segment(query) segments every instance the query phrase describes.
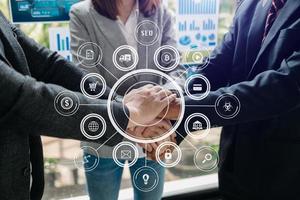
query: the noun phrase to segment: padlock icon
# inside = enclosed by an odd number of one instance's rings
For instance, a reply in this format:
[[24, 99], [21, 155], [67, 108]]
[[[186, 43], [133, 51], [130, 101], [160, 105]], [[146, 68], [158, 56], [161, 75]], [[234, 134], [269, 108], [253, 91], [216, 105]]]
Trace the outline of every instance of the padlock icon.
[[165, 153], [165, 159], [168, 160], [172, 159], [172, 153], [170, 149], [167, 149]]

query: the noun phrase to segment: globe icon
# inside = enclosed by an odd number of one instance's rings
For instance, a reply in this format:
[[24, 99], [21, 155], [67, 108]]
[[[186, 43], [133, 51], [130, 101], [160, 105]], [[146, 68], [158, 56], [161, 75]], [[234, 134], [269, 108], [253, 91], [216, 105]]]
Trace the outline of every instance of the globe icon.
[[88, 129], [92, 132], [94, 133], [98, 131], [99, 129], [99, 124], [95, 121], [91, 121], [88, 125]]

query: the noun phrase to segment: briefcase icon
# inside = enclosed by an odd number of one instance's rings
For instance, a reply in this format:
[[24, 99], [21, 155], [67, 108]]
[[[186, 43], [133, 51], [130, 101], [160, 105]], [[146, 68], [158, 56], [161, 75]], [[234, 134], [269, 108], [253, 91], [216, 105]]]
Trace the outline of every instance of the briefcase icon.
[[121, 159], [131, 159], [132, 157], [131, 151], [129, 150], [121, 150]]

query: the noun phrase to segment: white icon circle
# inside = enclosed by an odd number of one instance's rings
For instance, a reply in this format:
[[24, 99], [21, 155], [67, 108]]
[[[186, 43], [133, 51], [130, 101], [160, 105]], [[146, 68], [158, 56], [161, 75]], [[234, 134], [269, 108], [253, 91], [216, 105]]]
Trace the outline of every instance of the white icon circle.
[[[208, 96], [211, 89], [211, 86], [209, 80], [204, 76], [200, 74], [190, 76], [186, 81], [185, 86], [185, 91], [186, 93], [191, 99], [196, 100], [201, 100], [207, 97]], [[194, 83], [192, 87], [193, 90], [199, 94], [196, 95], [191, 93], [189, 88], [191, 81], [195, 80], [196, 79], [201, 79], [203, 83], [199, 84], [200, 83], [196, 84]], [[207, 87], [206, 88], [206, 89], [203, 88]], [[204, 84], [206, 85], [203, 85]]]
[[[108, 105], [108, 115], [111, 122], [115, 129], [122, 135], [129, 140], [140, 143], [145, 143], [143, 144], [157, 142], [167, 138], [173, 133], [174, 133], [179, 126], [184, 116], [185, 103], [184, 96], [180, 87], [170, 76], [162, 72], [156, 70], [150, 69], [139, 69], [141, 70], [136, 70], [128, 73], [122, 77], [115, 83], [110, 92], [107, 103]], [[113, 111], [113, 102], [112, 100], [114, 96], [116, 90], [123, 81], [130, 77], [136, 76], [138, 74], [152, 74], [157, 75], [164, 78], [170, 82], [175, 88], [178, 92], [180, 97], [181, 105], [181, 111], [177, 121], [174, 124], [172, 128], [167, 133], [160, 137], [152, 139], [147, 140], [143, 139], [139, 139], [131, 136], [127, 134], [126, 130], [122, 130], [122, 128], [116, 121]]]
[[[117, 68], [120, 70], [125, 72], [133, 70], [137, 65], [139, 60], [139, 57], [137, 52], [136, 49], [128, 45], [122, 45], [115, 50], [112, 57], [113, 62], [116, 68]], [[124, 54], [121, 53], [121, 51], [125, 51], [129, 49], [130, 53], [128, 52]], [[127, 65], [129, 62], [129, 66], [124, 67], [118, 62], [120, 62], [125, 65]]]
[[[81, 92], [87, 97], [91, 99], [97, 99], [99, 98], [105, 93], [106, 89], [107, 88], [105, 79], [99, 74], [95, 73], [90, 73], [86, 75], [85, 75], [81, 81], [80, 86]], [[94, 78], [93, 82], [89, 82], [88, 84], [88, 88], [90, 91], [88, 92], [85, 87], [86, 82], [89, 78], [93, 78], [94, 76]], [[101, 91], [100, 90], [97, 94], [97, 87], [100, 87], [98, 86], [102, 86]]]
[[154, 44], [159, 38], [160, 32], [158, 25], [153, 22], [149, 20], [144, 20], [137, 25], [135, 29], [135, 38], [138, 43], [145, 46], [150, 46]]
[[[154, 58], [154, 62], [157, 67], [158, 68], [162, 71], [171, 71], [175, 69], [180, 63], [180, 55], [177, 49], [174, 47], [170, 45], [165, 45], [160, 47], [155, 51]], [[165, 64], [171, 64], [171, 65], [166, 67], [161, 65], [160, 60]], [[167, 52], [161, 53], [164, 51], [170, 51], [172, 52]], [[162, 59], [160, 59], [161, 57]]]
[[64, 97], [61, 102], [61, 107], [66, 110], [68, 110], [72, 108], [73, 104], [74, 104], [72, 99], [69, 97]]
[[80, 103], [80, 101], [77, 95], [74, 93], [70, 91], [61, 91], [55, 98], [54, 103], [54, 107], [55, 109], [60, 115], [65, 116], [70, 116], [74, 114], [78, 111]]
[[[82, 134], [88, 139], [92, 140], [96, 140], [100, 138], [105, 134], [107, 126], [105, 121], [103, 117], [97, 114], [93, 114], [90, 114], [84, 117], [81, 122], [80, 127]], [[95, 133], [99, 133], [95, 135], [90, 135]], [[86, 127], [86, 125], [87, 121], [88, 123]], [[101, 131], [100, 128], [100, 127], [102, 127]], [[90, 121], [88, 120], [93, 119]], [[101, 124], [101, 125], [99, 124], [100, 122]]]
[[103, 55], [101, 47], [95, 43], [91, 42], [85, 42], [78, 48], [77, 53], [77, 59], [79, 63], [85, 67], [90, 68], [94, 67], [100, 63]]
[[239, 100], [235, 95], [226, 93], [217, 98], [216, 102], [215, 103], [215, 109], [217, 113], [221, 118], [226, 119], [231, 119], [235, 117], [239, 114], [241, 106], [241, 104]]
[[155, 189], [157, 186], [159, 182], [159, 177], [157, 172], [151, 167], [147, 166], [143, 166], [136, 171], [133, 176], [133, 181], [134, 187], [143, 192], [149, 192]]
[[219, 156], [216, 150], [215, 151], [212, 147], [206, 146], [204, 146], [197, 150], [194, 157], [194, 163], [196, 167], [200, 170], [205, 172], [209, 172], [213, 170], [218, 166], [219, 160]]
[[[209, 134], [211, 126], [210, 121], [204, 114], [200, 113], [194, 113], [187, 118], [184, 125], [185, 130], [188, 135], [197, 140], [199, 140], [204, 138]], [[192, 128], [189, 127], [190, 123], [193, 119]], [[195, 134], [199, 131], [201, 131], [201, 134]], [[203, 122], [204, 120], [205, 124], [203, 124]], [[190, 130], [192, 129], [193, 131]], [[195, 133], [193, 133], [194, 131]]]
[[192, 60], [192, 62], [190, 63], [188, 63], [188, 65], [193, 66], [197, 65], [197, 69], [199, 70], [203, 70], [204, 69], [209, 65], [210, 61], [210, 52], [207, 48], [203, 48], [205, 49], [201, 51], [191, 51], [185, 54], [185, 60]]
[[[96, 149], [93, 148], [89, 146], [82, 146], [80, 150], [76, 153], [73, 160], [76, 167], [77, 168], [81, 170], [85, 170], [85, 172], [89, 172], [93, 170], [98, 166], [99, 162], [99, 155]], [[84, 153], [85, 151], [89, 152], [93, 152], [92, 155], [94, 156], [88, 155], [84, 155]]]
[[[163, 143], [159, 145], [157, 149], [155, 154], [157, 162], [162, 166], [168, 168], [174, 167], [175, 166], [180, 162], [182, 155], [181, 149], [180, 149], [178, 145], [172, 142], [163, 142]], [[174, 156], [172, 152], [168, 152], [168, 147], [169, 147], [172, 146], [176, 152], [177, 154], [176, 159], [172, 159], [174, 158]], [[166, 151], [165, 154], [165, 158], [163, 161], [160, 157], [160, 151], [162, 151], [162, 150]]]
[[[131, 161], [127, 164], [129, 168], [130, 167], [132, 166], [137, 162], [138, 156], [138, 150], [136, 146], [130, 142], [122, 142], [120, 143], [114, 147], [112, 154], [113, 159], [116, 164], [121, 167], [125, 167], [127, 165], [121, 162], [120, 162], [118, 157], [122, 157], [120, 158], [124, 160], [129, 160]], [[119, 156], [117, 156], [119, 149], [121, 155]], [[128, 146], [131, 149], [131, 150], [128, 150]], [[122, 148], [125, 148], [125, 150], [122, 150]], [[134, 151], [131, 151], [132, 149]], [[134, 153], [134, 155], [131, 154]]]

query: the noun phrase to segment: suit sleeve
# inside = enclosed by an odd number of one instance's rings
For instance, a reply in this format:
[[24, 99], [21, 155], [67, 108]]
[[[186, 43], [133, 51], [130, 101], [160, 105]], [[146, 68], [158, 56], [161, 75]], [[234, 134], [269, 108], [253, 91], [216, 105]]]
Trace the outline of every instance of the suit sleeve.
[[[73, 63], [68, 61], [57, 53], [58, 52], [53, 52], [48, 49], [37, 43], [32, 39], [28, 37], [19, 29], [9, 22], [7, 21], [13, 31], [17, 37], [18, 41], [24, 52], [30, 69], [31, 74], [36, 80], [48, 83], [56, 84], [64, 87], [70, 90], [75, 91], [80, 91], [80, 83], [83, 77], [87, 73], [81, 69], [77, 67]], [[110, 90], [108, 87], [102, 98], [104, 99], [108, 97]]]
[[[0, 127], [8, 126], [21, 130], [24, 134], [43, 135], [55, 137], [82, 140], [88, 140], [81, 134], [80, 127], [80, 121], [87, 115], [93, 113], [98, 114], [104, 118], [108, 127], [112, 127], [107, 112], [106, 100], [93, 100], [85, 98], [81, 93], [75, 93], [78, 97], [81, 104], [100, 104], [97, 106], [88, 106], [80, 107], [78, 111], [73, 115], [68, 117], [62, 116], [55, 111], [54, 104], [55, 97], [62, 91], [66, 90], [66, 89], [54, 84], [47, 84], [36, 80], [31, 77], [20, 74], [0, 60], [0, 103]], [[106, 130], [106, 132], [103, 137], [98, 140], [94, 141], [100, 143], [107, 142], [107, 144], [112, 146], [122, 141], [123, 137], [119, 134], [115, 134], [115, 130], [111, 128]], [[118, 113], [115, 119], [122, 123], [122, 128], [126, 129], [128, 121], [126, 115], [128, 115], [128, 111], [126, 108], [124, 113], [122, 104], [115, 103], [114, 108], [114, 113]], [[111, 136], [112, 138], [108, 140]]]
[[[283, 60], [278, 70], [270, 70], [260, 73], [252, 80], [243, 82], [227, 87], [221, 88], [212, 92], [202, 101], [197, 101], [186, 98], [186, 105], [196, 105], [196, 107], [186, 107], [185, 117], [188, 117], [190, 114], [199, 112], [204, 114], [210, 119], [212, 126], [224, 126], [255, 121], [268, 119], [282, 115], [283, 115], [300, 107], [300, 49], [292, 54], [289, 58]], [[214, 105], [218, 97], [226, 93], [234, 94], [239, 100], [241, 104], [241, 110], [235, 118], [228, 120], [222, 118], [215, 112], [214, 108], [205, 108], [200, 105]]]
[[231, 25], [229, 28], [229, 31], [225, 34], [223, 39], [219, 46], [215, 48], [212, 52], [209, 57], [209, 64], [203, 69], [196, 70], [198, 74], [199, 73], [207, 77], [210, 82], [211, 86], [211, 88], [213, 91], [225, 86], [228, 85], [229, 80], [230, 78], [229, 76], [232, 68], [233, 62], [233, 58], [235, 50], [236, 43], [235, 40], [238, 27], [237, 19], [239, 15], [239, 8], [238, 6], [235, 16]]

